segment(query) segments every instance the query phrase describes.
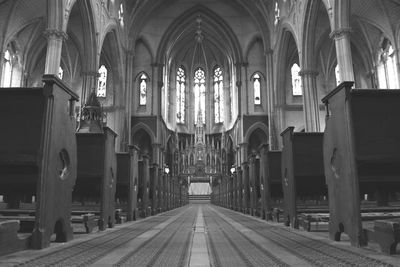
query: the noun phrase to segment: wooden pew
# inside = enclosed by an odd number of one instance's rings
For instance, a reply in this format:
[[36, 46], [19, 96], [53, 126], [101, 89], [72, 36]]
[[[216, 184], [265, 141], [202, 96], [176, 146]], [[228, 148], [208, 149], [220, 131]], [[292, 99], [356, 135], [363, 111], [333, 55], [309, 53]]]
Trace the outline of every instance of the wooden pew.
[[139, 148], [135, 146], [129, 146], [129, 153], [117, 153], [117, 170], [118, 168], [117, 180], [116, 197], [122, 199], [127, 202], [127, 221], [136, 220], [138, 215], [137, 199], [138, 183], [138, 160]]
[[64, 242], [72, 239], [72, 229], [70, 225], [71, 194], [76, 178], [76, 152], [74, 104], [78, 99], [77, 95], [73, 92], [60, 80], [53, 75], [45, 75], [43, 78], [44, 88], [0, 88], [0, 117], [2, 124], [0, 143], [0, 195], [3, 195], [11, 208], [18, 208], [20, 202], [35, 196], [37, 203], [36, 207], [35, 228], [32, 234], [30, 243], [32, 248], [38, 249], [50, 246], [51, 235], [56, 231], [57, 241]]
[[29, 238], [25, 237], [21, 238], [19, 237], [17, 232], [20, 227], [19, 222], [18, 220], [9, 220], [5, 221], [0, 221], [0, 256], [18, 251], [23, 250], [29, 247]]
[[290, 127], [281, 133], [283, 141], [281, 169], [282, 181], [282, 185], [285, 205], [284, 212], [284, 216], [285, 224], [294, 228], [298, 228], [297, 209], [297, 202], [299, 198], [318, 198], [326, 194], [326, 190], [323, 165], [322, 143], [323, 133], [312, 133], [294, 132], [294, 127]]
[[370, 241], [378, 243], [380, 247], [382, 252], [390, 255], [396, 253], [396, 249], [397, 245], [400, 241], [400, 218], [395, 219], [377, 220], [374, 223], [374, 229], [367, 231], [367, 237]]
[[97, 98], [94, 90], [90, 95], [87, 102], [82, 110], [79, 126], [76, 133], [78, 166], [78, 171], [76, 184], [74, 188], [73, 195], [74, 200], [78, 199], [82, 201], [89, 198], [99, 203], [99, 230], [104, 230], [108, 227], [113, 227], [115, 223], [115, 195], [117, 175], [117, 166], [115, 150], [115, 142], [116, 134], [109, 127], [103, 127], [103, 121], [102, 123], [103, 113], [99, 102]]
[[277, 210], [275, 210], [275, 216], [273, 216], [273, 212], [276, 207], [274, 200], [283, 199], [282, 185], [281, 170], [281, 151], [269, 151], [269, 144], [263, 144], [260, 149], [260, 179], [262, 184], [261, 188], [262, 196], [262, 211], [263, 209], [262, 217], [263, 219], [272, 220], [275, 218], [275, 221], [279, 221], [279, 214]]
[[115, 200], [116, 178], [116, 161], [114, 149], [116, 135], [110, 128], [104, 127], [104, 133], [76, 133], [78, 148], [78, 171], [77, 180], [72, 197], [80, 199], [90, 197], [99, 201], [99, 209], [100, 213], [99, 222], [99, 229], [104, 231], [106, 227], [113, 227], [115, 223]]
[[322, 100], [326, 106], [327, 113], [324, 140], [324, 157], [325, 173], [329, 190], [329, 207], [331, 219], [330, 228], [330, 238], [339, 241], [341, 233], [345, 232], [350, 239], [353, 246], [367, 245], [367, 239], [362, 228], [360, 210], [360, 196], [373, 190], [377, 190], [381, 193], [400, 192], [400, 140], [399, 136], [400, 128], [398, 121], [400, 113], [400, 90], [395, 90], [351, 89], [353, 82], [343, 82]]

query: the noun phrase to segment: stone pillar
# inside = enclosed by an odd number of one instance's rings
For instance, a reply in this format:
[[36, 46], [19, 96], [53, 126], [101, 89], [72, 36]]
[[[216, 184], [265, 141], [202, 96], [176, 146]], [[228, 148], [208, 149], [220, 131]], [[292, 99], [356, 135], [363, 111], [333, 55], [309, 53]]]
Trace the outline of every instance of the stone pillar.
[[68, 37], [64, 31], [56, 29], [48, 29], [43, 33], [47, 40], [47, 46], [45, 66], [45, 74], [52, 74], [58, 76], [59, 69], [61, 60], [61, 55], [62, 51], [63, 41], [67, 39]]
[[273, 69], [273, 50], [270, 49], [265, 52], [266, 68], [266, 81], [267, 99], [268, 121], [268, 135], [269, 140], [268, 141], [271, 146], [275, 149], [279, 149], [279, 144], [276, 125], [275, 120], [276, 120], [275, 107], [275, 101]]
[[241, 167], [237, 167], [237, 209], [238, 211], [242, 211], [243, 209], [243, 204], [242, 206], [243, 200], [243, 192], [244, 190], [242, 180], [242, 172]]
[[163, 198], [163, 189], [164, 191], [163, 184], [163, 172], [162, 168], [159, 167], [158, 170], [158, 180], [157, 191], [158, 211], [156, 212], [161, 213], [164, 209], [163, 208], [164, 203]]
[[263, 144], [260, 148], [260, 164], [259, 168], [260, 178], [261, 202], [262, 207], [261, 210], [261, 215], [262, 219], [272, 220], [271, 209], [271, 194], [270, 185], [269, 181], [267, 177], [267, 168], [268, 168], [267, 164], [269, 147], [268, 144]]
[[250, 207], [249, 202], [250, 198], [250, 194], [249, 175], [249, 166], [248, 162], [243, 162], [242, 165], [243, 174], [242, 172], [243, 195], [243, 206], [242, 208], [244, 213], [249, 213], [250, 211]]
[[137, 212], [138, 209], [137, 204], [138, 182], [138, 160], [139, 148], [136, 146], [129, 146], [130, 162], [131, 167], [130, 170], [128, 198], [128, 202], [127, 221], [137, 220], [136, 219], [138, 215]]
[[143, 160], [143, 200], [142, 198], [143, 205], [143, 213], [144, 217], [146, 217], [150, 215], [151, 213], [149, 209], [149, 204], [150, 206], [149, 199], [150, 177], [149, 168], [149, 162], [150, 160], [148, 155], [144, 155], [142, 156]]
[[157, 202], [158, 194], [157, 190], [158, 178], [158, 166], [157, 164], [153, 164], [150, 169], [150, 179], [151, 205], [151, 214], [154, 215], [157, 213], [158, 207], [158, 200]]
[[255, 216], [256, 212], [256, 196], [255, 177], [255, 155], [251, 155], [249, 158], [249, 179], [250, 199], [250, 214], [253, 216]]
[[339, 68], [340, 76], [341, 81], [354, 81], [354, 74], [352, 58], [350, 38], [351, 28], [340, 28], [333, 31], [329, 36], [334, 39], [336, 48], [336, 55]]
[[318, 72], [313, 70], [302, 70], [298, 73], [302, 77], [303, 91], [303, 105], [305, 124], [305, 132], [320, 132], [319, 109], [319, 104], [317, 90], [316, 81], [316, 77], [318, 74]]

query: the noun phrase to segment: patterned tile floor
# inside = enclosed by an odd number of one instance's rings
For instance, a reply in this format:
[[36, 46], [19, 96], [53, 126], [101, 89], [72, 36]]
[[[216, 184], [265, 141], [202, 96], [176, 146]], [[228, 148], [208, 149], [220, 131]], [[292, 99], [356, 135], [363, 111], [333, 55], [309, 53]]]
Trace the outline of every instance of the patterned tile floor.
[[337, 243], [330, 241], [321, 234], [316, 234], [289, 229], [281, 225], [271, 223], [226, 209], [206, 204], [197, 205], [192, 204], [187, 206], [138, 221], [124, 224], [108, 230], [87, 235], [81, 235], [71, 242], [63, 244], [54, 244], [49, 248], [38, 251], [28, 250], [0, 257], [0, 266], [181, 266], [227, 266], [231, 267], [240, 266], [400, 266], [400, 256], [386, 256], [372, 250], [356, 248], [352, 247], [345, 243]]

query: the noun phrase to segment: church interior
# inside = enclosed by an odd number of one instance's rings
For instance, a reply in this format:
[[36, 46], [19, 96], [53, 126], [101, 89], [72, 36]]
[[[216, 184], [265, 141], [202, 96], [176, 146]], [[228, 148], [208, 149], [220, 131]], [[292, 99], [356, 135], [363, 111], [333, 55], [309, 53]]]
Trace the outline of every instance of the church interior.
[[0, 0], [0, 219], [0, 266], [350, 266], [400, 266], [400, 30], [400, 2], [395, 0], [31, 0]]

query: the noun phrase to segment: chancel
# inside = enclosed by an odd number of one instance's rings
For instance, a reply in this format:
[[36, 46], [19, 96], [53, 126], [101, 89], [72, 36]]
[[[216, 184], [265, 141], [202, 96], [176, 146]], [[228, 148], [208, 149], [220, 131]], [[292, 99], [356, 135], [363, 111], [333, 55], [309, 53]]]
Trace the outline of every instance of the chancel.
[[0, 0], [0, 227], [0, 266], [367, 266], [400, 266], [400, 69], [400, 2], [395, 0], [13, 0]]

